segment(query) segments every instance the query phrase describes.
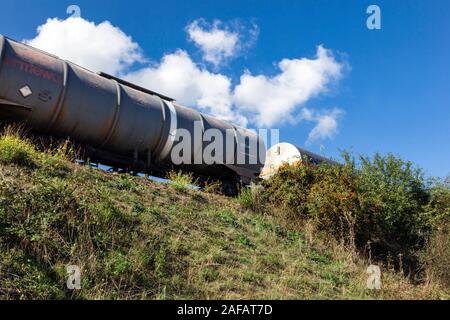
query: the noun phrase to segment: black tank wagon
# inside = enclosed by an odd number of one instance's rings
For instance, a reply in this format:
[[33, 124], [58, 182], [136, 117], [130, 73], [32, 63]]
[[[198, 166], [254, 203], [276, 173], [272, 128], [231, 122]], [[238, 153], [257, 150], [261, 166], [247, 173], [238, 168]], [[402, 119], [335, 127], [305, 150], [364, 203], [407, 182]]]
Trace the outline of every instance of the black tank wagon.
[[[72, 140], [85, 146], [90, 159], [112, 167], [127, 168], [158, 175], [173, 167], [191, 171], [197, 176], [235, 183], [249, 183], [257, 177], [264, 164], [265, 148], [264, 143], [254, 132], [180, 105], [171, 98], [103, 73], [95, 73], [68, 61], [0, 35], [0, 121], [17, 121], [25, 123], [35, 132], [63, 138], [68, 137]], [[212, 128], [217, 129], [224, 133], [228, 130], [233, 133], [233, 156], [224, 152], [224, 160], [213, 163], [206, 161], [196, 164], [187, 164], [175, 165], [171, 159], [171, 154], [176, 142], [174, 138], [178, 129], [185, 129], [192, 133], [196, 122], [201, 124], [202, 131]], [[191, 160], [195, 158], [205, 145], [201, 137], [192, 136]], [[262, 155], [251, 161], [248, 152], [251, 145], [263, 150]], [[238, 156], [245, 156], [246, 162], [239, 164], [235, 163]]]

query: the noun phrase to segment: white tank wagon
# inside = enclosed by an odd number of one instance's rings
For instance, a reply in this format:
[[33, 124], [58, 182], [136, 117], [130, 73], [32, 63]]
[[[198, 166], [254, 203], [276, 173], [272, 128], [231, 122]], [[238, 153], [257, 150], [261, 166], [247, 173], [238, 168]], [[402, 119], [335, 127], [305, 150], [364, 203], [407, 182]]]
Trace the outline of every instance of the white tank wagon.
[[[247, 184], [256, 179], [264, 163], [265, 151], [264, 142], [254, 132], [180, 105], [171, 98], [103, 73], [97, 74], [75, 64], [0, 35], [0, 122], [17, 121], [25, 123], [35, 132], [63, 138], [67, 137], [85, 146], [90, 159], [113, 167], [128, 168], [160, 176], [170, 168], [182, 169], [192, 172], [200, 177]], [[222, 150], [215, 151], [221, 155], [219, 161], [215, 152], [214, 162], [201, 156], [201, 162], [195, 161], [209, 143], [203, 139], [203, 134], [209, 129], [214, 129], [220, 133], [231, 132], [231, 149], [224, 146]], [[181, 128], [192, 133], [188, 161], [175, 165], [171, 156], [176, 144], [182, 140], [177, 135]], [[200, 135], [195, 135], [196, 125], [200, 130]]]
[[292, 165], [299, 164], [304, 162], [317, 165], [323, 162], [335, 165], [339, 165], [339, 163], [327, 158], [316, 154], [289, 143], [278, 143], [273, 146], [267, 151], [266, 155], [265, 164], [261, 171], [260, 176], [263, 179], [267, 179], [274, 175], [278, 171], [281, 166], [288, 165]]

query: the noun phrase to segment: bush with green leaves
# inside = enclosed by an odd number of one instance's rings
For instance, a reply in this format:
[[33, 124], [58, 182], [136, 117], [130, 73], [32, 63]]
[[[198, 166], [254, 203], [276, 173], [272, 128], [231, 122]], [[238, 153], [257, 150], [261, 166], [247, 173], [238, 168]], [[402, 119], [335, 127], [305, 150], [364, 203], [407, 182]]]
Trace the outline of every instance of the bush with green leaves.
[[263, 201], [282, 212], [286, 217], [288, 221], [294, 222], [298, 220], [304, 219], [309, 217], [309, 214], [307, 204], [308, 193], [315, 180], [317, 167], [306, 164], [302, 165], [284, 166], [279, 169], [278, 173], [268, 180], [263, 181], [264, 192], [261, 197]]
[[291, 225], [299, 225], [303, 221], [313, 221], [318, 228], [339, 238], [350, 239], [363, 247], [368, 241], [375, 243], [389, 250], [395, 247], [405, 251], [421, 247], [432, 229], [432, 222], [443, 218], [439, 216], [450, 207], [448, 203], [436, 203], [434, 209], [426, 207], [432, 198], [429, 184], [425, 178], [421, 169], [417, 168], [411, 163], [391, 154], [383, 156], [376, 153], [372, 158], [361, 156], [358, 162], [348, 154], [344, 153], [345, 164], [338, 166], [323, 164], [315, 166], [304, 164], [282, 167], [277, 174], [267, 181], [263, 182], [264, 190], [262, 198], [272, 209], [271, 211], [281, 213]]
[[429, 219], [424, 212], [424, 206], [430, 201], [430, 193], [428, 185], [421, 169], [414, 167], [413, 163], [390, 154], [383, 156], [376, 154], [372, 159], [364, 156], [360, 158], [361, 163], [356, 173], [357, 191], [361, 214], [366, 217], [366, 225], [363, 236], [367, 240], [386, 242], [404, 245], [408, 247], [415, 247], [423, 243], [426, 235], [429, 231]]
[[315, 171], [315, 176], [314, 181], [307, 193], [306, 204], [308, 211], [308, 215], [319, 229], [330, 232], [337, 237], [354, 241], [356, 236], [356, 227], [362, 225], [364, 218], [359, 213], [358, 197], [356, 191], [356, 183], [353, 172], [353, 168], [349, 165], [341, 166], [333, 166], [324, 164], [317, 167]]
[[446, 180], [436, 179], [433, 181], [432, 186], [430, 190], [430, 200], [425, 208], [426, 216], [426, 221], [430, 223], [430, 227], [433, 228], [440, 227], [443, 221], [446, 223], [449, 222], [450, 224], [450, 180], [448, 177]]

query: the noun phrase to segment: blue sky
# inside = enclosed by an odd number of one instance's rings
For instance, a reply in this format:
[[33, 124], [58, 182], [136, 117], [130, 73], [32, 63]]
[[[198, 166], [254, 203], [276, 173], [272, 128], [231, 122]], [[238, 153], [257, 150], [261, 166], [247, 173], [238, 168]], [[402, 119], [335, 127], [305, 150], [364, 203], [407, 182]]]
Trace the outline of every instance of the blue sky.
[[[160, 63], [162, 58], [181, 49], [189, 55], [189, 59], [202, 70], [226, 76], [233, 88], [239, 84], [246, 69], [252, 75], [263, 75], [268, 79], [280, 73], [277, 64], [284, 59], [292, 60], [305, 58], [315, 59], [318, 45], [323, 45], [342, 68], [338, 79], [330, 80], [323, 91], [306, 99], [290, 111], [295, 118], [305, 107], [321, 116], [336, 109], [340, 110], [336, 131], [328, 136], [309, 142], [306, 148], [319, 153], [321, 147], [326, 155], [337, 157], [340, 149], [349, 149], [357, 153], [392, 152], [415, 162], [431, 175], [444, 176], [450, 173], [450, 75], [450, 0], [419, 1], [415, 0], [401, 1], [358, 0], [352, 1], [299, 0], [295, 1], [158, 1], [137, 2], [131, 1], [24, 1], [19, 2], [1, 1], [0, 22], [0, 33], [17, 40], [36, 38], [36, 28], [46, 23], [47, 18], [57, 17], [62, 20], [67, 18], [66, 9], [71, 3], [80, 6], [82, 18], [97, 24], [107, 20], [126, 34], [142, 49], [142, 55], [153, 65]], [[243, 34], [243, 45], [255, 40], [233, 57], [216, 66], [203, 59], [202, 52], [194, 41], [189, 41], [185, 27], [200, 18], [210, 28], [214, 20], [223, 21], [219, 27]], [[280, 129], [281, 140], [304, 146], [317, 122], [311, 121], [273, 123]], [[366, 29], [366, 9], [371, 3], [381, 7], [382, 30]], [[251, 38], [250, 31], [256, 26], [259, 31], [256, 39]], [[127, 67], [132, 70], [142, 67], [138, 63]], [[104, 52], [108, 53], [109, 48], [105, 45]], [[251, 127], [252, 116], [248, 115]]]

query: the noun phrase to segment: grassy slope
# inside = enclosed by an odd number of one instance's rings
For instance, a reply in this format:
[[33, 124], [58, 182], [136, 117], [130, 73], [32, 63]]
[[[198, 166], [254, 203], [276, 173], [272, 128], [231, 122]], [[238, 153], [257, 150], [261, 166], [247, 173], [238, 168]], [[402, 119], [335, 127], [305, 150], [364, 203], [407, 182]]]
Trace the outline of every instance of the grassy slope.
[[[290, 299], [415, 298], [449, 298], [437, 288], [410, 284], [401, 274], [390, 271], [383, 272], [383, 290], [375, 292], [366, 289], [366, 264], [361, 261], [352, 262], [348, 253], [340, 246], [319, 238], [306, 228], [303, 233], [292, 232], [284, 228], [272, 217], [263, 217], [241, 209], [236, 200], [192, 190], [181, 191], [167, 185], [154, 183], [143, 178], [112, 174], [70, 163], [59, 153], [40, 153], [27, 143], [21, 144], [12, 138], [7, 142], [3, 136], [0, 144], [0, 298], [85, 298], [89, 299], [120, 298], [148, 298], [152, 299], [197, 298], [217, 299], [222, 298]], [[82, 270], [82, 290], [75, 292], [65, 289], [66, 275], [65, 266], [69, 264], [79, 265]]]

